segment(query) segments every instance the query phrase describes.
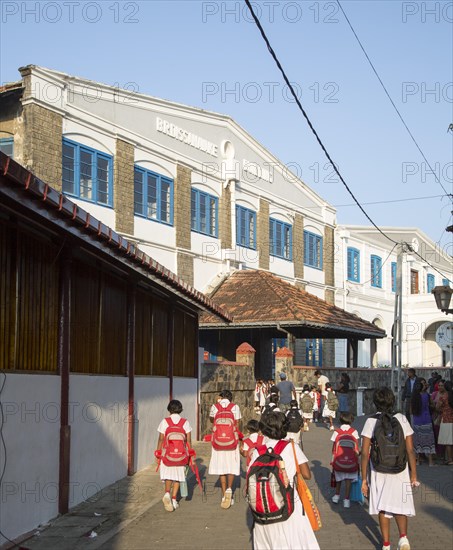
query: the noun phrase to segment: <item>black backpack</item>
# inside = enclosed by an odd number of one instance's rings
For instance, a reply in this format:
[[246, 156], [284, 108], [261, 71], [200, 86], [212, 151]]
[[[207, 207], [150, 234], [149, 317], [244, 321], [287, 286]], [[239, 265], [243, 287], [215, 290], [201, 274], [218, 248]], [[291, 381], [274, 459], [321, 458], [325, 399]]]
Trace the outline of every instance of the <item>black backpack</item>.
[[300, 430], [303, 425], [303, 420], [299, 410], [295, 409], [290, 409], [287, 414], [287, 423], [288, 421], [287, 431], [292, 433], [296, 433]]
[[394, 474], [399, 473], [405, 470], [407, 463], [407, 456], [405, 436], [401, 425], [395, 416], [385, 413], [381, 413], [374, 416], [377, 420], [371, 442], [370, 457], [373, 467], [377, 472]]
[[255, 522], [265, 525], [286, 521], [292, 514], [294, 510], [294, 489], [287, 477], [285, 482], [281, 453], [290, 442], [281, 440], [273, 448], [267, 448], [265, 444], [257, 448], [258, 456], [248, 469], [246, 480], [246, 497]]

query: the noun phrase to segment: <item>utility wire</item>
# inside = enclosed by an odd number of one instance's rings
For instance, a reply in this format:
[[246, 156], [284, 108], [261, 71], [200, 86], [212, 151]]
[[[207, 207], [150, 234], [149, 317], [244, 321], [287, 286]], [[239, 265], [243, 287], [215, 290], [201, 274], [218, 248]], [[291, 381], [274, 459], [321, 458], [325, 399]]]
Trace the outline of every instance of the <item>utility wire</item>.
[[257, 17], [249, 0], [244, 0], [254, 20], [269, 51], [282, 75], [284, 80], [293, 96], [298, 107], [302, 113], [315, 137], [334, 170], [349, 193], [359, 208], [372, 225], [387, 239], [394, 244], [398, 244], [387, 235], [378, 227], [367, 213], [353, 193], [340, 173], [336, 165], [332, 159], [311, 122], [301, 103], [280, 62], [271, 46], [269, 41]]
[[[336, 165], [333, 161], [310, 120], [302, 105], [277, 56], [272, 48], [263, 28], [255, 13], [249, 0], [244, 0], [263, 39], [283, 78], [295, 100], [295, 102], [302, 113], [315, 137], [334, 170], [349, 193], [361, 211], [370, 222], [378, 231], [384, 237], [395, 245], [400, 244], [381, 230], [374, 222], [357, 199], [340, 173]], [[445, 278], [449, 278], [436, 268], [411, 247], [411, 250], [433, 269]], [[406, 243], [410, 247], [410, 243]], [[444, 192], [449, 195], [447, 191]]]
[[[363, 202], [362, 205], [370, 205], [383, 204], [403, 202], [419, 200], [431, 199], [444, 197], [446, 195], [437, 195], [433, 196], [415, 197], [403, 199], [398, 199], [382, 201], [368, 202]], [[335, 208], [352, 206], [356, 206], [355, 202], [349, 204], [333, 205]]]
[[442, 188], [446, 195], [448, 195], [453, 202], [453, 195], [446, 190], [444, 186], [435, 173], [425, 155], [405, 121], [402, 116], [399, 110], [394, 102], [382, 80], [372, 62], [358, 36], [345, 12], [339, 0], [336, 0], [350, 28], [355, 37], [367, 60], [380, 83], [384, 91], [409, 135], [431, 171], [434, 175], [436, 180]]

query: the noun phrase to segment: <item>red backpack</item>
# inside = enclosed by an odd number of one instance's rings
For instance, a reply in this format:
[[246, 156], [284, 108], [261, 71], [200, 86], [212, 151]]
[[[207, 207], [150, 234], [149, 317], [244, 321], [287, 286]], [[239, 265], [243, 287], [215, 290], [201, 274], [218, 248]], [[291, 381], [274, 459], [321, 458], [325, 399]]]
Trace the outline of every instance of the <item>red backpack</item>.
[[256, 441], [252, 441], [250, 437], [247, 438], [243, 440], [243, 444], [247, 444], [248, 445], [247, 456], [246, 455], [247, 462], [247, 466], [249, 465], [251, 460], [251, 456], [255, 448], [262, 446], [264, 442], [264, 436], [261, 434], [259, 434]]
[[163, 448], [162, 449], [162, 461], [165, 466], [184, 466], [188, 464], [189, 460], [189, 450], [187, 444], [187, 436], [183, 427], [187, 419], [182, 418], [177, 424], [170, 417], [166, 419], [168, 426], [165, 432]]
[[281, 454], [290, 441], [280, 440], [273, 449], [263, 445], [257, 448], [259, 455], [248, 469], [246, 480], [246, 495], [253, 518], [257, 523], [265, 525], [285, 521], [291, 516], [294, 510], [294, 488], [285, 477], [282, 468], [282, 459]]
[[334, 471], [348, 473], [352, 473], [358, 471], [358, 443], [356, 438], [352, 434], [356, 431], [352, 427], [347, 430], [343, 430], [339, 429], [335, 430], [337, 435], [333, 445], [333, 451], [332, 466]]
[[233, 412], [232, 411], [235, 405], [231, 403], [225, 408], [216, 402], [215, 406], [217, 410], [214, 419], [214, 423], [212, 437], [212, 445], [215, 450], [233, 450], [237, 448], [239, 439], [236, 423]]

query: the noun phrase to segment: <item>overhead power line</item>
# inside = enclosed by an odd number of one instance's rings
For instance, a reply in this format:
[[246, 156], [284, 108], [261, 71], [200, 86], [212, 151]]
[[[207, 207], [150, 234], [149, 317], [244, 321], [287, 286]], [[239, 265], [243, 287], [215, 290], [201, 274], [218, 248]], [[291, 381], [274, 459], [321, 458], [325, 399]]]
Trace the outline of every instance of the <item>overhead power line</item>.
[[[390, 237], [377, 226], [365, 210], [353, 193], [344, 179], [320, 138], [303, 107], [294, 89], [272, 47], [258, 18], [257, 17], [249, 0], [244, 0], [262, 37], [267, 47], [292, 95], [299, 109], [302, 113], [316, 139], [340, 180], [359, 208], [365, 216], [378, 231], [384, 237], [395, 245], [400, 244]], [[418, 253], [415, 250], [414, 253], [422, 259], [429, 266], [445, 278], [448, 278], [440, 271]], [[447, 195], [449, 194], [445, 191]]]
[[446, 195], [448, 195], [453, 202], [453, 196], [449, 194], [433, 169], [424, 153], [415, 138], [402, 116], [376, 69], [352, 25], [343, 8], [339, 0], [336, 0], [348, 24], [358, 43], [366, 58], [389, 100], [412, 140], [426, 163], [430, 169], [436, 180], [442, 188]]
[[327, 150], [320, 138], [303, 107], [296, 93], [272, 47], [271, 46], [269, 41], [260, 22], [257, 17], [249, 0], [244, 0], [253, 18], [270, 53], [273, 58], [299, 109], [302, 113], [316, 139], [340, 180], [359, 208], [372, 225], [387, 239], [396, 245], [396, 242], [388, 236], [378, 227], [367, 213], [353, 193], [347, 184]]
[[[444, 197], [446, 195], [437, 195], [433, 196], [416, 197], [401, 199], [397, 199], [382, 201], [367, 202], [363, 202], [362, 205], [370, 205], [383, 204], [403, 202], [419, 200], [424, 200]], [[352, 206], [356, 206], [355, 202], [349, 204], [333, 205], [335, 208]]]

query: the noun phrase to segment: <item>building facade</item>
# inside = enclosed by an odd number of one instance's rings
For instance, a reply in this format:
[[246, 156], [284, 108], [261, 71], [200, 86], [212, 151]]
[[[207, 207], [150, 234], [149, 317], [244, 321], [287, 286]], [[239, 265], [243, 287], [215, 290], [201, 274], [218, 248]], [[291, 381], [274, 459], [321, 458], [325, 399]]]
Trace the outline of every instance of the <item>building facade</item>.
[[[20, 68], [22, 81], [3, 88], [0, 97], [3, 112], [0, 122], [0, 147], [8, 148], [16, 160], [122, 235], [136, 243], [140, 248], [200, 291], [209, 292], [225, 274], [235, 269], [260, 269], [267, 270], [333, 304], [335, 287], [334, 272], [334, 240], [335, 210], [289, 171], [290, 170], [229, 117], [100, 84], [36, 66]], [[331, 365], [334, 361], [334, 340], [324, 343], [324, 362]], [[310, 344], [301, 340], [299, 362], [305, 365]]]
[[[336, 265], [336, 305], [355, 314], [385, 330], [387, 335], [384, 339], [359, 342], [358, 367], [379, 367], [392, 365], [392, 339], [394, 319], [395, 295], [397, 288], [397, 263], [399, 247], [395, 246], [373, 227], [345, 225], [336, 228], [336, 244], [338, 261]], [[451, 364], [450, 354], [442, 350], [436, 342], [435, 335], [438, 327], [449, 320], [437, 307], [431, 291], [436, 286], [444, 284], [450, 285], [453, 278], [453, 262], [448, 250], [443, 250], [420, 230], [416, 228], [382, 227], [382, 231], [397, 243], [407, 243], [402, 254], [402, 364], [409, 367], [443, 367]], [[347, 354], [343, 340], [336, 340], [336, 366], [341, 367], [345, 366]]]

